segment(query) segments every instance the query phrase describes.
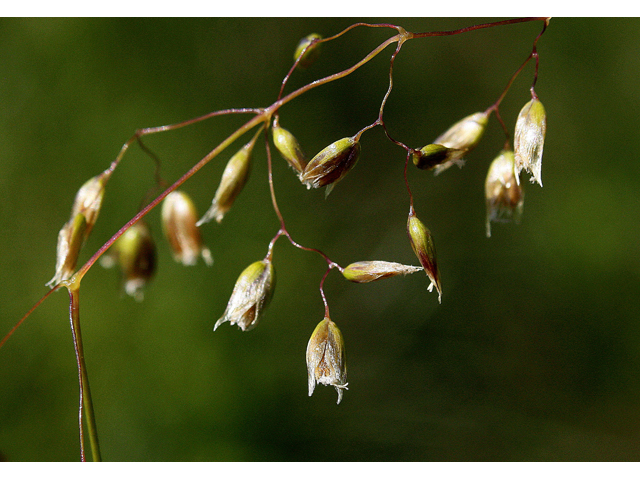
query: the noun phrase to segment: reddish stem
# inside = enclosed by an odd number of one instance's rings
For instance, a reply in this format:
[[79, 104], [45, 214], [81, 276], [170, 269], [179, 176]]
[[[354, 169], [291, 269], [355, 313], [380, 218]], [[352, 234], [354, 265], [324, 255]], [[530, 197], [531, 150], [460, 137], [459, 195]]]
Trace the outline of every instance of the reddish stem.
[[325, 316], [326, 318], [330, 318], [329, 312], [329, 308], [327, 300], [324, 291], [324, 282], [332, 268], [330, 265], [325, 272], [320, 283], [320, 291], [323, 302], [325, 309]]
[[36, 303], [16, 324], [5, 336], [0, 342], [0, 349], [23, 322], [29, 317], [31, 313], [39, 307], [41, 303], [42, 303], [55, 291], [62, 287], [62, 285], [55, 286], [40, 299]]
[[449, 31], [440, 31], [417, 33], [412, 34], [413, 38], [418, 38], [438, 36], [447, 36], [460, 34], [481, 29], [490, 28], [501, 26], [534, 21], [544, 21], [548, 23], [550, 17], [526, 17], [522, 18], [512, 19], [476, 25]]

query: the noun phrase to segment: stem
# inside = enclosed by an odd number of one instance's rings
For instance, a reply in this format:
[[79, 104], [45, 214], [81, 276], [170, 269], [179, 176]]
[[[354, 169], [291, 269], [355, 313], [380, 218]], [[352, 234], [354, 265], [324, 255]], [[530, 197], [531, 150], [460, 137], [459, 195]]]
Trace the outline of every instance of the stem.
[[540, 38], [544, 33], [548, 25], [549, 25], [550, 17], [545, 19], [542, 31], [539, 34], [534, 41], [532, 53], [532, 57], [535, 57], [536, 62], [535, 67], [534, 75], [534, 79], [531, 86], [531, 91], [533, 100], [538, 98], [535, 92], [534, 88], [537, 81], [538, 76], [539, 64], [539, 56], [537, 50], [537, 43]]
[[16, 324], [5, 336], [0, 342], [0, 349], [17, 329], [31, 314], [35, 310], [39, 307], [41, 303], [42, 303], [55, 291], [59, 289], [63, 285], [57, 285], [48, 292], [39, 300], [36, 303]]
[[332, 267], [333, 266], [329, 265], [320, 283], [320, 291], [322, 299], [325, 309], [325, 318], [330, 318], [329, 309], [328, 303], [324, 292], [324, 282], [332, 268]]
[[497, 118], [507, 138], [505, 144], [506, 149], [509, 145], [510, 136], [505, 124], [499, 114], [499, 106], [517, 77], [532, 58], [536, 58], [536, 63], [533, 83], [532, 81], [531, 92], [532, 98], [536, 99], [537, 97], [534, 88], [538, 75], [539, 60], [537, 50], [537, 42], [545, 31], [549, 23], [550, 17], [539, 19], [531, 19], [534, 20], [544, 20], [544, 24], [543, 28], [534, 41], [531, 53], [511, 77], [503, 91], [495, 103], [488, 108], [485, 113], [495, 112]]
[[[174, 130], [188, 126], [213, 117], [228, 114], [251, 113], [258, 114], [263, 110], [252, 108], [245, 108], [243, 109], [228, 109], [212, 112], [198, 117], [174, 124], [166, 125], [162, 126], [145, 128], [136, 130], [134, 134], [122, 147], [116, 158], [111, 164], [107, 171], [112, 172], [119, 164], [129, 147], [136, 141], [140, 142], [140, 138], [147, 135]], [[149, 151], [140, 144], [147, 154]]]
[[70, 305], [69, 307], [71, 327], [78, 368], [79, 382], [79, 424], [81, 456], [81, 461], [85, 462], [83, 424], [83, 411], [86, 420], [90, 443], [93, 461], [101, 461], [97, 429], [87, 370], [85, 362], [80, 324], [79, 309], [79, 281], [71, 281], [67, 286], [70, 298]]
[[180, 186], [243, 134], [261, 123], [267, 123], [280, 107], [308, 91], [312, 89], [347, 76], [368, 62], [386, 48], [389, 44], [399, 41], [401, 35], [397, 35], [386, 40], [361, 60], [350, 68], [315, 81], [298, 89], [276, 102], [266, 109], [240, 109], [217, 112], [201, 117], [192, 121], [188, 121], [173, 125], [139, 130], [122, 148], [116, 159], [107, 170], [109, 174], [114, 170], [131, 144], [140, 136], [181, 127], [209, 117], [215, 114], [258, 112], [254, 117], [230, 135], [155, 199], [140, 211], [103, 245], [76, 273], [79, 281], [107, 249], [132, 225], [138, 221], [154, 208], [170, 193]]
[[270, 242], [268, 249], [267, 259], [271, 260], [274, 246], [279, 237], [283, 235], [287, 237], [291, 244], [297, 248], [307, 251], [311, 251], [317, 253], [323, 257], [329, 266], [329, 268], [337, 268], [342, 272], [343, 268], [333, 261], [325, 254], [321, 251], [317, 249], [303, 246], [294, 241], [286, 227], [285, 222], [278, 205], [274, 187], [271, 150], [265, 133], [265, 143], [267, 155], [268, 173], [268, 177], [271, 199], [273, 208], [280, 222], [280, 228], [276, 234]]
[[[268, 133], [265, 129], [265, 145], [267, 157], [268, 175], [268, 180], [273, 209], [277, 216], [279, 220], [281, 228], [279, 229], [283, 232], [286, 230], [284, 219], [281, 213], [277, 203], [274, 186], [273, 178], [272, 159], [270, 147], [268, 139]], [[274, 240], [278, 238], [279, 236], [278, 234]]]
[[401, 40], [401, 34], [389, 38], [373, 50], [361, 60], [351, 67], [336, 73], [310, 83], [294, 91], [276, 102], [266, 110], [274, 112], [283, 105], [312, 89], [325, 84], [339, 79], [349, 75], [375, 57], [389, 45]]
[[411, 155], [411, 151], [409, 150], [408, 149], [405, 162], [404, 171], [404, 177], [405, 183], [409, 196], [410, 209], [413, 210], [413, 198], [412, 191], [411, 191], [408, 179], [407, 171], [408, 169], [409, 159]]
[[455, 35], [481, 29], [527, 22], [536, 21], [545, 21], [547, 25], [550, 17], [527, 17], [523, 18], [519, 18], [481, 24], [449, 31], [440, 31], [417, 33], [412, 34], [414, 38], [419, 38], [437, 36], [444, 36]]
[[378, 120], [381, 124], [383, 121], [383, 114], [385, 105], [393, 87], [393, 68], [395, 59], [399, 53], [403, 44], [409, 38], [406, 36], [402, 36], [400, 42], [399, 40], [395, 51], [392, 55], [390, 60], [389, 79], [389, 86], [387, 91], [384, 97], [379, 110], [379, 115]]
[[492, 111], [497, 111], [500, 104], [508, 92], [513, 83], [517, 77], [532, 58], [532, 52], [526, 59], [511, 77], [503, 91], [495, 103], [486, 110], [486, 113], [490, 113]]

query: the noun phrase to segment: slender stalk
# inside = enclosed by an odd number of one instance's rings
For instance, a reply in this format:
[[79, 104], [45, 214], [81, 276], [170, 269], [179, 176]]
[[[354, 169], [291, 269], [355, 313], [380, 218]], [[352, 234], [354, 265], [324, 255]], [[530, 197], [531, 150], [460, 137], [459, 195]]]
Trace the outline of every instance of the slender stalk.
[[59, 289], [62, 286], [60, 285], [54, 287], [46, 294], [41, 298], [36, 303], [14, 326], [5, 336], [0, 342], [0, 349], [17, 329], [31, 314], [35, 310], [39, 307], [41, 303], [42, 303], [55, 291]]
[[324, 283], [328, 275], [332, 268], [332, 265], [330, 264], [324, 274], [321, 280], [319, 290], [320, 288], [321, 297], [324, 305], [325, 311], [324, 316], [325, 314], [325, 318], [330, 318], [329, 307], [324, 290]]
[[268, 175], [268, 181], [273, 208], [280, 222], [280, 228], [276, 234], [270, 242], [268, 250], [267, 259], [271, 260], [274, 244], [283, 235], [287, 237], [291, 244], [297, 248], [307, 251], [311, 251], [317, 253], [323, 257], [329, 266], [329, 269], [336, 268], [343, 272], [343, 268], [333, 261], [325, 254], [321, 251], [317, 249], [303, 246], [294, 241], [286, 227], [283, 215], [282, 215], [278, 205], [275, 190], [273, 179], [273, 170], [271, 150], [268, 141], [267, 133], [265, 131], [265, 146], [267, 155]]
[[418, 33], [413, 33], [413, 38], [418, 38], [438, 36], [445, 36], [461, 34], [481, 29], [490, 28], [527, 22], [538, 21], [544, 21], [548, 24], [550, 17], [527, 17], [523, 18], [519, 18], [481, 24], [454, 30], [446, 31], [438, 31]]
[[71, 280], [67, 286], [69, 292], [70, 302], [69, 310], [71, 327], [78, 369], [79, 379], [80, 402], [79, 409], [79, 423], [81, 456], [81, 460], [85, 461], [84, 443], [83, 414], [85, 419], [90, 442], [93, 461], [101, 461], [101, 457], [96, 423], [84, 354], [80, 322], [79, 307], [79, 281]]
[[404, 171], [404, 177], [405, 183], [409, 196], [410, 209], [413, 210], [413, 195], [409, 184], [407, 172], [408, 168], [409, 160], [411, 155], [411, 151], [407, 149], [407, 154], [405, 162]]

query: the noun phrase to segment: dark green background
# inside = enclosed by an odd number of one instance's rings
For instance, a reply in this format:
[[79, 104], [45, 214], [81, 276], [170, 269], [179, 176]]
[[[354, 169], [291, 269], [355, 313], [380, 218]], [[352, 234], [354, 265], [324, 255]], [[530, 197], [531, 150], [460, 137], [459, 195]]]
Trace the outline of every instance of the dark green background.
[[[264, 148], [257, 148], [251, 180], [222, 225], [209, 224], [202, 230], [216, 260], [213, 268], [176, 265], [161, 235], [158, 211], [148, 217], [159, 248], [159, 271], [142, 304], [120, 296], [117, 273], [97, 266], [83, 280], [81, 311], [85, 347], [104, 460], [116, 461], [566, 460], [640, 460], [639, 181], [639, 19], [554, 19], [539, 43], [540, 69], [537, 91], [549, 114], [542, 174], [544, 188], [527, 183], [522, 225], [494, 225], [492, 239], [485, 238], [483, 186], [487, 166], [505, 140], [493, 116], [483, 139], [462, 170], [454, 168], [435, 178], [430, 172], [409, 169], [417, 213], [435, 236], [444, 292], [440, 306], [423, 273], [367, 285], [349, 284], [333, 271], [324, 285], [332, 313], [346, 340], [350, 388], [338, 407], [334, 388], [319, 387], [309, 399], [304, 357], [308, 337], [324, 314], [318, 288], [325, 264], [319, 256], [295, 249], [282, 238], [274, 249], [278, 284], [272, 304], [258, 328], [245, 334], [227, 324], [212, 332], [242, 268], [263, 257], [278, 225], [269, 202]], [[0, 19], [0, 306], [1, 336], [43, 295], [54, 270], [57, 233], [67, 219], [75, 192], [85, 180], [105, 169], [136, 128], [170, 124], [222, 108], [267, 106], [275, 99], [298, 39], [314, 31], [329, 37], [355, 21], [346, 19]], [[416, 148], [430, 142], [454, 121], [491, 105], [528, 54], [541, 22], [408, 42], [395, 63], [395, 86], [385, 116], [391, 135]], [[298, 243], [321, 249], [341, 265], [368, 258], [416, 264], [405, 233], [408, 200], [403, 181], [404, 152], [384, 138], [381, 128], [364, 134], [361, 161], [325, 201], [323, 191], [306, 191], [281, 159], [275, 156], [275, 188], [290, 231]], [[78, 460], [77, 373], [67, 313], [67, 295], [61, 290], [38, 309], [0, 351], [0, 452], [9, 461]], [[310, 154], [374, 121], [388, 82], [389, 49], [351, 77], [308, 93], [280, 111], [283, 126], [292, 130]], [[132, 216], [153, 179], [153, 162], [134, 146], [109, 183], [100, 218], [81, 256], [82, 262]], [[146, 143], [162, 158], [164, 178], [174, 181], [245, 119], [236, 115], [148, 138]], [[387, 29], [359, 29], [326, 46], [316, 66], [293, 76], [292, 88], [350, 65], [394, 32]], [[209, 205], [230, 150], [183, 186], [203, 212]], [[528, 65], [507, 96], [500, 112], [511, 129], [528, 96], [534, 66]], [[453, 29], [485, 21], [481, 19], [393, 19], [411, 31]]]

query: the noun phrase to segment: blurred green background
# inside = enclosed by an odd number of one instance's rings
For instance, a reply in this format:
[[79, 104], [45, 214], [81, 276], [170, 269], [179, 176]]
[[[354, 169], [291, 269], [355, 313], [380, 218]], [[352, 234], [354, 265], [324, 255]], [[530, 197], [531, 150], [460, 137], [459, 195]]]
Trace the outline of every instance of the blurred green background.
[[[86, 355], [104, 459], [112, 461], [405, 461], [640, 460], [640, 318], [639, 131], [640, 19], [555, 19], [539, 42], [540, 74], [536, 89], [548, 112], [548, 128], [542, 172], [544, 188], [526, 183], [522, 224], [495, 224], [492, 239], [485, 238], [484, 176], [505, 139], [495, 118], [463, 169], [454, 168], [438, 176], [411, 168], [409, 174], [418, 214], [435, 236], [444, 292], [440, 306], [422, 274], [365, 285], [347, 284], [335, 270], [324, 284], [332, 315], [345, 337], [349, 369], [349, 390], [338, 407], [334, 388], [320, 387], [308, 398], [305, 359], [306, 342], [323, 313], [318, 286], [326, 266], [320, 256], [295, 249], [282, 238], [274, 249], [278, 286], [267, 315], [256, 329], [246, 334], [227, 324], [212, 332], [242, 268], [262, 257], [279, 226], [269, 201], [264, 148], [256, 148], [251, 181], [221, 225], [207, 224], [202, 230], [215, 258], [214, 267], [176, 265], [162, 237], [157, 210], [148, 219], [158, 244], [159, 268], [142, 304], [120, 296], [118, 272], [95, 266], [82, 282], [81, 313]], [[53, 275], [57, 232], [67, 220], [74, 195], [82, 183], [106, 168], [135, 129], [174, 123], [227, 107], [265, 107], [275, 100], [298, 39], [314, 31], [329, 37], [352, 23], [354, 19], [75, 19], [0, 19], [0, 263], [1, 336], [47, 291], [44, 285]], [[392, 136], [416, 148], [428, 143], [454, 122], [493, 103], [528, 53], [542, 23], [538, 22], [407, 42], [395, 63], [394, 87], [384, 116]], [[416, 264], [405, 230], [408, 201], [403, 179], [404, 153], [375, 128], [364, 135], [360, 162], [325, 201], [323, 191], [306, 191], [279, 156], [274, 157], [274, 180], [281, 209], [296, 242], [322, 250], [341, 265], [368, 258]], [[0, 351], [0, 452], [9, 461], [74, 461], [79, 459], [77, 420], [78, 384], [65, 292], [48, 298]], [[388, 82], [390, 48], [351, 77], [309, 92], [281, 110], [281, 120], [310, 154], [374, 121]], [[84, 261], [133, 215], [153, 179], [153, 162], [134, 145], [109, 183], [99, 220], [80, 258]], [[146, 138], [146, 144], [163, 159], [163, 177], [172, 182], [248, 117], [233, 116]], [[326, 46], [316, 66], [293, 75], [291, 89], [352, 64], [394, 32], [363, 27]], [[183, 186], [203, 213], [209, 205], [223, 168], [236, 145]], [[527, 66], [502, 104], [501, 114], [511, 130], [519, 109], [528, 101], [534, 66]], [[384, 19], [413, 31], [448, 30], [479, 23], [487, 19]]]

